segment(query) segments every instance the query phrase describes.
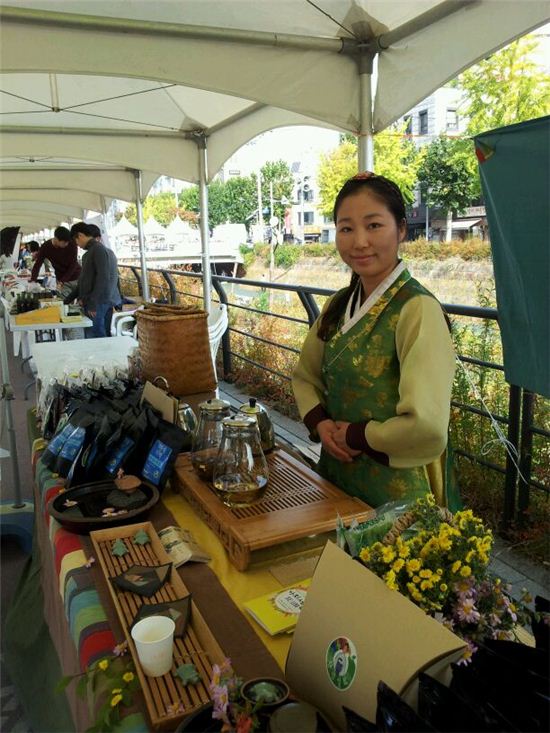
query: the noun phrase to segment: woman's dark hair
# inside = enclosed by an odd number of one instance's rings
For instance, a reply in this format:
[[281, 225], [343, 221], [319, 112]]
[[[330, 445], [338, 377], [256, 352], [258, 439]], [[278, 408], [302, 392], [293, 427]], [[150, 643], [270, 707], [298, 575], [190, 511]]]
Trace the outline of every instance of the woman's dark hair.
[[[360, 192], [365, 189], [381, 200], [388, 208], [395, 220], [397, 227], [401, 227], [406, 219], [405, 203], [399, 187], [391, 180], [382, 176], [366, 172], [349, 179], [345, 182], [336, 197], [333, 212], [334, 223], [336, 224], [339, 209], [344, 199]], [[322, 317], [318, 331], [319, 338], [324, 341], [328, 341], [334, 335], [349, 299], [357, 286], [359, 276], [353, 272], [349, 286], [336, 294]]]

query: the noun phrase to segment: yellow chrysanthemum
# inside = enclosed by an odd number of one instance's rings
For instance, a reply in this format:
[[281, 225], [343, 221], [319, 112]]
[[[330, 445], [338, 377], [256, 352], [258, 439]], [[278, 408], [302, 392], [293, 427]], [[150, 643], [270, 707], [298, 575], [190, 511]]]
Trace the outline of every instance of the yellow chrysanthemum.
[[107, 670], [109, 666], [109, 661], [106, 659], [102, 659], [98, 664], [99, 669], [103, 671]]
[[122, 700], [122, 695], [120, 694], [116, 694], [111, 700], [111, 704], [110, 702], [111, 707], [116, 707]]
[[120, 688], [113, 688], [115, 689], [111, 690], [111, 693], [114, 697], [114, 695], [122, 693], [122, 689]]
[[134, 674], [131, 672], [126, 672], [123, 676], [123, 681], [127, 683], [132, 682], [134, 679]]
[[395, 552], [393, 548], [389, 546], [387, 546], [383, 548], [382, 553], [381, 552], [383, 562], [387, 564], [391, 563], [395, 558]]
[[396, 560], [395, 561], [392, 566], [392, 570], [397, 573], [404, 567], [405, 563], [406, 562], [402, 559], [400, 558]]
[[364, 547], [360, 552], [359, 558], [365, 563], [368, 563], [370, 560], [370, 552], [369, 548]]
[[440, 586], [440, 588], [441, 592], [446, 593], [448, 589], [448, 585], [446, 583], [442, 583]]
[[407, 571], [411, 574], [415, 573], [416, 572], [421, 568], [421, 564], [420, 560], [419, 560], [415, 558], [412, 559], [407, 561], [406, 566]]
[[419, 571], [419, 574], [422, 579], [423, 578], [428, 579], [432, 577], [432, 571], [429, 569], [423, 569]]
[[458, 560], [454, 562], [451, 568], [452, 573], [458, 573], [459, 570], [462, 564], [463, 563], [459, 560]]
[[460, 575], [465, 578], [470, 577], [471, 573], [472, 573], [471, 569], [467, 564], [460, 569]]

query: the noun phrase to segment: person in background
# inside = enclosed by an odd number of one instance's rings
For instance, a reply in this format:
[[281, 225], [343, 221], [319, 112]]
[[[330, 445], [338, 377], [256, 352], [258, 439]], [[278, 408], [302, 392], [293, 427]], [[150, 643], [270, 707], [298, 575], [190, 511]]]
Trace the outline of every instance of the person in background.
[[70, 234], [78, 246], [85, 250], [82, 259], [82, 270], [78, 283], [76, 296], [83, 307], [85, 314], [93, 321], [93, 327], [84, 330], [87, 338], [93, 338], [104, 337], [109, 335], [106, 323], [110, 323], [113, 307], [120, 303], [120, 295], [118, 287], [118, 277], [117, 260], [115, 254], [93, 236], [95, 230], [83, 221], [72, 226]]
[[28, 243], [23, 243], [20, 249], [19, 254], [18, 261], [18, 265], [17, 265], [19, 269], [27, 268], [29, 260], [31, 260], [30, 254], [30, 250], [28, 248]]
[[55, 229], [53, 238], [47, 241], [41, 246], [35, 259], [31, 274], [30, 282], [38, 280], [41, 266], [47, 258], [51, 264], [55, 274], [58, 292], [62, 297], [66, 297], [76, 286], [82, 268], [78, 262], [78, 249], [76, 243], [72, 241], [70, 232], [66, 227], [60, 226]]
[[293, 387], [300, 414], [313, 439], [322, 443], [319, 473], [349, 494], [356, 496], [374, 507], [396, 500], [408, 503], [431, 491], [438, 503], [455, 511], [460, 505], [449, 468], [447, 445], [451, 394], [455, 365], [455, 356], [445, 314], [436, 298], [412, 277], [398, 255], [399, 244], [406, 238], [405, 204], [398, 186], [386, 177], [364, 172], [345, 182], [335, 201], [336, 246], [342, 259], [352, 269], [351, 284], [330, 298], [306, 338], [293, 378]]

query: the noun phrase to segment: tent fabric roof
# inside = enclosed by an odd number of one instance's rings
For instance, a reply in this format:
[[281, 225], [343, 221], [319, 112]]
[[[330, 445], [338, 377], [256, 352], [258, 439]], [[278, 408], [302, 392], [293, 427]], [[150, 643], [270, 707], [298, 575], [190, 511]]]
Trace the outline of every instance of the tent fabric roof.
[[[374, 131], [381, 130], [468, 65], [547, 20], [550, 14], [546, 0], [515, 3], [504, 0], [411, 0], [405, 3], [374, 0], [324, 0], [318, 6], [305, 0], [157, 0], [152, 4], [133, 0], [11, 0], [0, 8], [2, 116], [1, 187], [27, 188], [43, 168], [79, 160], [84, 171], [71, 170], [65, 183], [56, 180], [55, 186], [129, 200], [136, 198], [132, 169], [142, 170], [144, 194], [160, 173], [196, 183], [199, 176], [197, 133], [206, 135], [209, 181], [233, 151], [261, 132], [283, 125], [312, 124], [358, 132], [361, 100], [357, 55], [360, 43], [378, 52], [373, 117]], [[431, 11], [440, 14], [423, 28], [410, 26]], [[51, 180], [42, 187], [52, 189]]]
[[158, 235], [162, 235], [166, 234], [166, 230], [154, 217], [150, 217], [145, 221], [143, 229], [145, 235], [153, 236]]
[[480, 223], [482, 219], [468, 219], [464, 220], [452, 222], [452, 229], [457, 230], [464, 230], [469, 229], [474, 226]]
[[123, 215], [121, 218], [110, 231], [109, 234], [114, 237], [121, 236], [133, 236], [137, 235], [138, 231], [137, 227], [135, 226]]
[[187, 221], [183, 221], [177, 214], [174, 219], [170, 222], [166, 228], [167, 233], [174, 234], [184, 233], [189, 232], [191, 228], [189, 223]]

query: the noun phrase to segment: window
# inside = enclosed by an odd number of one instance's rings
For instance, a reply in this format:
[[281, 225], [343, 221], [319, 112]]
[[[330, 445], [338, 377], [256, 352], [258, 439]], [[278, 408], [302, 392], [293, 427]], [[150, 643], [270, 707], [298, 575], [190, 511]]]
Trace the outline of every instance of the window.
[[307, 225], [312, 225], [314, 222], [314, 212], [310, 211], [312, 212], [304, 212], [304, 224]]
[[454, 131], [458, 130], [458, 116], [456, 108], [447, 108], [446, 113], [446, 129], [449, 131]]
[[304, 201], [313, 201], [314, 197], [313, 190], [311, 189], [305, 190], [304, 188]]
[[419, 134], [424, 135], [428, 134], [428, 110], [423, 110], [419, 112]]
[[412, 126], [413, 122], [412, 119], [412, 115], [407, 115], [404, 117], [405, 129], [405, 134], [408, 135], [412, 135]]

